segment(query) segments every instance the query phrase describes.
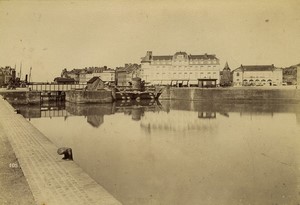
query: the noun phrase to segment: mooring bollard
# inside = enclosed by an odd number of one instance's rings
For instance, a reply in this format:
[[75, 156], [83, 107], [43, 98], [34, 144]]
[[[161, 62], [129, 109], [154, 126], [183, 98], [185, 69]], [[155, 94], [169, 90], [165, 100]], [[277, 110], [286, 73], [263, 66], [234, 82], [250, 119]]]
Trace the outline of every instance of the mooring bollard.
[[62, 147], [58, 149], [57, 152], [59, 155], [63, 155], [65, 156], [61, 159], [68, 160], [73, 160], [72, 151], [72, 149], [67, 147]]
[[14, 110], [16, 114], [20, 114], [21, 113], [20, 109], [16, 109]]

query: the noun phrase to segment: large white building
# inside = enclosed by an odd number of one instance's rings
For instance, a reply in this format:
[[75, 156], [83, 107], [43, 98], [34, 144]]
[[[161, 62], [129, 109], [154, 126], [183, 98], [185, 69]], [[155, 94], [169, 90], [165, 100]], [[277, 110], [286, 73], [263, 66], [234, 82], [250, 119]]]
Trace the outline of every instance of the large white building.
[[263, 85], [282, 85], [283, 75], [282, 69], [278, 68], [277, 68], [273, 65], [241, 65], [241, 66], [233, 71], [233, 85], [236, 86], [249, 86], [254, 85], [258, 86]]
[[147, 83], [158, 85], [188, 86], [194, 86], [213, 87], [219, 84], [220, 76], [220, 66], [219, 59], [214, 55], [210, 55], [206, 54], [202, 55], [189, 55], [185, 52], [177, 52], [173, 55], [162, 56], [158, 56], [152, 55], [152, 51], [147, 51], [146, 56], [142, 58], [141, 63], [141, 76], [143, 80]]

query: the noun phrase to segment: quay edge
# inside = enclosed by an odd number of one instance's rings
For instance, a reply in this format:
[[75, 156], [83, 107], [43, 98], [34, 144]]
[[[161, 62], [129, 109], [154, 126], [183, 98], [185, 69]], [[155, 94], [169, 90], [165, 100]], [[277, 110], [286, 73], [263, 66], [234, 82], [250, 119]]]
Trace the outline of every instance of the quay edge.
[[21, 104], [25, 105], [30, 104], [40, 104], [41, 102], [41, 92], [35, 91], [12, 91], [6, 90], [8, 91], [2, 91], [1, 90], [0, 95], [2, 95], [5, 100], [6, 100], [11, 104]]
[[113, 102], [113, 100], [112, 91], [107, 90], [103, 89], [104, 90], [97, 90], [93, 91], [89, 90], [75, 90], [67, 91], [66, 94], [65, 100], [72, 103], [84, 104], [87, 103], [109, 103]]
[[166, 100], [190, 100], [195, 101], [208, 100], [215, 101], [213, 100], [220, 101], [248, 101], [263, 100], [270, 101], [275, 100], [300, 102], [300, 89], [282, 89], [278, 88], [274, 89], [258, 89], [236, 88], [179, 88], [165, 87], [159, 99]]
[[4, 133], [8, 138], [11, 145], [14, 151], [34, 197], [36, 204], [45, 204], [49, 205], [66, 204], [72, 204], [77, 205], [81, 204], [110, 205], [121, 205], [121, 203], [116, 199], [101, 186], [97, 183], [73, 161], [65, 161], [56, 153], [57, 147], [43, 134], [22, 116], [15, 113], [13, 108], [8, 102], [1, 98], [0, 99], [0, 124], [3, 128]]

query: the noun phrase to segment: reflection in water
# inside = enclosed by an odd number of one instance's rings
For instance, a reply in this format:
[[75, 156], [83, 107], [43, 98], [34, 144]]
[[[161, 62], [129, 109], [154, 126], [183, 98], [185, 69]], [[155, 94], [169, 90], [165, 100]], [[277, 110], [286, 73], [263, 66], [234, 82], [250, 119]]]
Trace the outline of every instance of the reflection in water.
[[66, 119], [70, 116], [84, 116], [87, 118], [87, 122], [92, 126], [97, 128], [104, 123], [104, 115], [111, 115], [117, 113], [123, 113], [126, 115], [131, 115], [133, 121], [139, 121], [144, 114], [145, 111], [149, 112], [150, 111], [154, 112], [160, 109], [160, 102], [153, 100], [145, 100], [143, 101], [120, 101], [109, 104], [76, 104], [67, 102], [62, 104], [54, 102], [50, 104], [45, 104], [32, 106], [24, 105], [14, 105], [14, 109], [18, 109], [23, 116], [28, 119], [35, 118], [42, 118], [63, 117]]
[[208, 119], [212, 119], [216, 118], [216, 112], [198, 112], [198, 118]]
[[91, 115], [87, 116], [87, 122], [94, 127], [96, 127], [96, 128], [100, 126], [104, 121], [104, 119], [103, 115], [98, 116], [96, 115]]
[[30, 119], [33, 118], [50, 117], [48, 118], [57, 117], [68, 117], [70, 114], [66, 112], [65, 107], [65, 103], [59, 102], [46, 102], [40, 105], [13, 105], [15, 109], [19, 110], [20, 114], [21, 114], [25, 117], [24, 118]]
[[94, 179], [125, 205], [147, 205], [162, 204], [166, 205], [199, 204], [295, 204], [299, 202], [299, 184], [300, 142], [298, 138], [300, 134], [300, 125], [299, 120], [300, 108], [299, 104], [285, 104], [260, 102], [250, 103], [239, 102], [231, 103], [196, 102], [184, 101], [160, 101], [162, 102], [149, 105], [141, 103], [130, 104], [126, 102], [120, 102], [116, 104], [96, 105], [82, 105], [66, 104], [66, 110], [71, 116], [65, 122], [63, 118], [47, 118], [31, 119], [32, 123], [52, 140], [58, 147], [65, 146], [72, 147], [75, 161]]

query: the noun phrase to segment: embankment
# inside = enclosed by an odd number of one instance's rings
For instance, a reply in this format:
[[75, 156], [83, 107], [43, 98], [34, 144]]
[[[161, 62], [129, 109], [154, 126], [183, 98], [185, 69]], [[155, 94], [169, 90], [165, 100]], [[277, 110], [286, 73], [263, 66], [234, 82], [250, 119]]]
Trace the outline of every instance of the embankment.
[[69, 102], [81, 104], [88, 103], [108, 103], [113, 102], [112, 92], [107, 90], [102, 89], [104, 90], [90, 91], [78, 90], [74, 90], [66, 92], [66, 98], [65, 100]]
[[179, 100], [192, 100], [199, 101], [203, 100], [220, 101], [248, 101], [263, 100], [270, 101], [275, 100], [290, 101], [288, 102], [295, 101], [300, 101], [300, 89], [265, 89], [261, 88], [257, 89], [249, 88], [251, 89], [243, 88], [216, 88], [212, 89], [202, 88], [174, 88], [166, 87], [163, 91], [162, 96], [161, 94], [160, 99]]
[[[35, 200], [36, 204], [45, 204], [49, 205], [68, 204], [113, 205], [120, 205], [121, 203], [117, 200], [100, 185], [97, 183], [73, 161], [64, 161], [57, 153], [57, 147], [43, 134], [28, 121], [14, 112], [14, 108], [1, 98], [0, 99], [0, 125], [3, 129], [3, 133], [8, 139], [12, 147], [21, 168], [27, 181]], [[12, 187], [18, 184], [10, 184]]]
[[40, 92], [32, 91], [11, 91], [7, 90], [9, 91], [2, 91], [1, 90], [0, 95], [2, 95], [5, 100], [6, 100], [11, 104], [21, 104], [25, 105], [30, 104], [40, 104], [41, 102], [41, 94]]

